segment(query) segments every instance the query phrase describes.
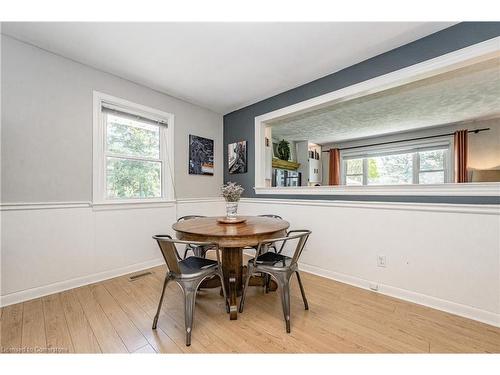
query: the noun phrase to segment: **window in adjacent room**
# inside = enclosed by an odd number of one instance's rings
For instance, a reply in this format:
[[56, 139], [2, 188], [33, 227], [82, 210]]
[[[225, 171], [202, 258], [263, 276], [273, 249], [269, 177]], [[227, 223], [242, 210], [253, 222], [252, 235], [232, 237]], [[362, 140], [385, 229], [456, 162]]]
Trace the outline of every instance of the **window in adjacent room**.
[[114, 202], [125, 201], [152, 201], [173, 199], [173, 182], [171, 176], [172, 161], [169, 149], [173, 116], [116, 98], [95, 94], [99, 97], [96, 101], [98, 120], [94, 130], [94, 151], [95, 155], [94, 166], [94, 201]]
[[391, 149], [368, 149], [350, 150], [342, 153], [342, 180], [345, 185], [393, 185], [416, 184], [442, 184], [446, 182], [451, 182], [452, 176], [450, 141], [445, 141], [440, 143], [408, 145]]

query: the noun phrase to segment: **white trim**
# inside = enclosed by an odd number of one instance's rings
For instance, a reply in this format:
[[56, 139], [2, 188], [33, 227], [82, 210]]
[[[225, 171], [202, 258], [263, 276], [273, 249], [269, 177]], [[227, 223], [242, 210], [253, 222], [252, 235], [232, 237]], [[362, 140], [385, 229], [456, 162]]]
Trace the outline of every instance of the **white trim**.
[[210, 202], [217, 203], [224, 202], [224, 198], [220, 197], [208, 197], [204, 198], [185, 198], [177, 199], [176, 203], [181, 204], [188, 204], [205, 203]]
[[495, 326], [500, 328], [500, 314], [489, 311], [478, 309], [470, 306], [457, 303], [395, 287], [364, 279], [324, 269], [303, 263], [299, 263], [299, 270], [306, 272], [364, 289], [371, 290], [369, 285], [373, 283], [378, 285], [378, 293], [426, 306], [471, 319]]
[[136, 209], [157, 208], [161, 208], [174, 207], [177, 201], [161, 200], [144, 200], [140, 201], [134, 200], [128, 201], [130, 202], [124, 201], [114, 202], [96, 203], [92, 204], [93, 211], [116, 210], [127, 210]]
[[[160, 158], [162, 162], [162, 197], [154, 200], [168, 202], [175, 199], [174, 162], [174, 130], [175, 116], [172, 114], [103, 93], [97, 91], [93, 91], [93, 192], [92, 199], [94, 204], [121, 204], [136, 203], [126, 200], [113, 200], [105, 199], [105, 194], [104, 190], [105, 182], [105, 170], [104, 166], [105, 148], [105, 130], [104, 117], [101, 110], [102, 103], [108, 103], [124, 109], [128, 112], [140, 115], [146, 117], [151, 117], [166, 122], [167, 126], [160, 126], [160, 144], [166, 145], [160, 149], [161, 154]], [[144, 200], [145, 204], [152, 200]]]
[[363, 96], [377, 92], [459, 68], [489, 58], [500, 51], [500, 37], [496, 37], [489, 40], [449, 53], [411, 66], [383, 75], [319, 96], [255, 117], [255, 188], [265, 187], [265, 151], [263, 153], [266, 122], [281, 119], [291, 114], [295, 114]]
[[254, 189], [256, 194], [289, 195], [349, 195], [400, 196], [481, 196], [500, 197], [500, 182], [492, 182], [490, 183], [457, 183], [435, 184], [426, 184], [418, 185], [414, 184], [404, 185], [382, 185], [360, 186], [346, 185], [330, 186], [321, 186], [279, 187], [255, 187]]
[[73, 202], [24, 202], [4, 203], [0, 203], [0, 211], [23, 210], [31, 210], [54, 209], [82, 208], [88, 208], [92, 206], [92, 202], [78, 201]]
[[[450, 212], [459, 213], [500, 214], [500, 205], [462, 204], [426, 203], [398, 202], [356, 201], [321, 200], [301, 199], [259, 198], [241, 198], [240, 203], [272, 204], [310, 206], [343, 207], [396, 210], [415, 211]], [[224, 203], [223, 197], [207, 197], [205, 198], [185, 198], [174, 201], [130, 202], [108, 204], [104, 203], [94, 204], [90, 202], [27, 202], [5, 203], [0, 204], [0, 211], [33, 210], [58, 209], [81, 208], [93, 208], [94, 211], [127, 209], [158, 208], [173, 207], [174, 205], [187, 204], [212, 203]]]
[[342, 208], [356, 208], [386, 210], [417, 211], [455, 213], [496, 215], [500, 215], [500, 205], [484, 205], [462, 204], [423, 203], [394, 202], [352, 201], [297, 199], [290, 200], [275, 198], [270, 198], [266, 199], [260, 198], [244, 198], [239, 202], [244, 203], [251, 203], [269, 205], [269, 204], [307, 206], [333, 207]]
[[85, 208], [93, 208], [94, 211], [111, 210], [128, 209], [157, 208], [172, 207], [179, 201], [171, 200], [157, 200], [153, 199], [151, 200], [133, 200], [125, 201], [103, 202], [96, 203], [80, 201], [70, 202], [25, 202], [3, 203], [0, 204], [0, 211], [38, 210], [53, 209]]
[[55, 283], [43, 286], [20, 291], [6, 295], [0, 296], [0, 307], [14, 304], [56, 293], [94, 283], [120, 276], [130, 273], [139, 271], [164, 264], [164, 261], [160, 258], [151, 260], [115, 269], [101, 272]]

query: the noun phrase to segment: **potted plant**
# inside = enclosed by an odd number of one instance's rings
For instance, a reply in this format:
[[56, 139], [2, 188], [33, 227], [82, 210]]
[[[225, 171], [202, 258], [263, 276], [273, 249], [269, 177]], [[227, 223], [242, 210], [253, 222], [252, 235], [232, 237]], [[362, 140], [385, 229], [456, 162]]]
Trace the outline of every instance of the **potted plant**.
[[233, 182], [229, 182], [221, 187], [222, 195], [226, 201], [226, 215], [227, 219], [236, 219], [238, 203], [244, 190], [241, 186]]
[[290, 149], [289, 142], [283, 139], [283, 140], [279, 142], [277, 150], [279, 159], [283, 160], [288, 161], [290, 157]]

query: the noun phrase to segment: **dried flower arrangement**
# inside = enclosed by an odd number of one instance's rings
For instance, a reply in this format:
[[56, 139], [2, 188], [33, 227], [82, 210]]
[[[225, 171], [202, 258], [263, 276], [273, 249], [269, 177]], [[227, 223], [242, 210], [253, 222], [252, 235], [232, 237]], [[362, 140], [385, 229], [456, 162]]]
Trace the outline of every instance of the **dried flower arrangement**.
[[241, 186], [233, 182], [229, 182], [221, 187], [222, 195], [228, 203], [229, 202], [237, 202], [239, 201], [244, 190]]

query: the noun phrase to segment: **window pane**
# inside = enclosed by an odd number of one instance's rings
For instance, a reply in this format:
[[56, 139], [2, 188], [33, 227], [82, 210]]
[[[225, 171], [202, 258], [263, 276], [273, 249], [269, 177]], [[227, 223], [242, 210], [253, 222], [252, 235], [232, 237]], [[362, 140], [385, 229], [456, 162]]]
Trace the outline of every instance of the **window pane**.
[[431, 151], [427, 151], [419, 152], [420, 166], [420, 170], [429, 170], [444, 169], [444, 157], [446, 150], [433, 150]]
[[161, 162], [140, 161], [107, 157], [107, 194], [108, 198], [120, 198], [124, 199], [131, 198], [157, 198], [161, 197]]
[[362, 185], [363, 177], [362, 175], [350, 175], [352, 176], [347, 175], [346, 178], [346, 185]]
[[377, 157], [368, 158], [368, 185], [375, 185], [406, 184], [412, 184], [412, 153], [407, 154], [403, 154], [389, 155]]
[[362, 174], [363, 172], [363, 159], [350, 159], [346, 160], [346, 174]]
[[111, 152], [123, 155], [134, 156], [139, 156], [159, 159], [159, 126], [148, 124], [111, 114], [107, 114], [107, 149]]
[[419, 184], [441, 184], [445, 182], [444, 179], [444, 171], [438, 171], [434, 172], [423, 172], [419, 173]]

